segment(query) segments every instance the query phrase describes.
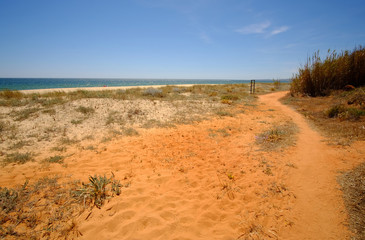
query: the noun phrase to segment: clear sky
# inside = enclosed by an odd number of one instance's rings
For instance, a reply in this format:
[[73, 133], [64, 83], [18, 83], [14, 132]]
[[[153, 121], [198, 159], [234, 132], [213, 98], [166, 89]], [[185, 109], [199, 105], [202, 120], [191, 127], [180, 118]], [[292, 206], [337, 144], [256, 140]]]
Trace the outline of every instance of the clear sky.
[[365, 0], [286, 0], [116, 0], [0, 0], [0, 77], [66, 77], [119, 78], [191, 78], [224, 79], [257, 79], [288, 78], [317, 50], [324, 54], [330, 49], [342, 50], [351, 50], [356, 46], [365, 44]]

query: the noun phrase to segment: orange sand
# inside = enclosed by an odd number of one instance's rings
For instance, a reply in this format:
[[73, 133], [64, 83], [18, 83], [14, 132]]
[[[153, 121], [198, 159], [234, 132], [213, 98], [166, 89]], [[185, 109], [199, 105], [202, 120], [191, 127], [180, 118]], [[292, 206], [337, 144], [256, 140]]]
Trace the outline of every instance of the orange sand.
[[[352, 147], [344, 148], [329, 146], [322, 142], [322, 137], [310, 128], [304, 118], [286, 106], [281, 105], [277, 99], [285, 95], [285, 91], [260, 97], [258, 107], [241, 106], [246, 112], [237, 116], [205, 121], [192, 125], [184, 125], [170, 129], [154, 129], [146, 131], [135, 137], [125, 137], [98, 147], [104, 151], [98, 153], [85, 150], [66, 159], [67, 168], [55, 164], [46, 169], [42, 168], [36, 163], [6, 167], [0, 170], [0, 187], [23, 183], [25, 178], [37, 178], [47, 175], [72, 175], [72, 178], [86, 180], [90, 175], [114, 172], [116, 179], [125, 179], [131, 183], [129, 187], [122, 189], [122, 194], [109, 202], [101, 209], [93, 209], [91, 215], [87, 212], [76, 219], [83, 239], [345, 239], [349, 237], [349, 232], [346, 227], [346, 213], [336, 179], [339, 170], [345, 170], [353, 167], [363, 159], [365, 148], [364, 142], [355, 143]], [[259, 150], [259, 146], [255, 144], [255, 136], [265, 130], [269, 129], [272, 124], [293, 120], [300, 129], [296, 146], [279, 151], [267, 152]], [[268, 174], [267, 168], [273, 173]]]

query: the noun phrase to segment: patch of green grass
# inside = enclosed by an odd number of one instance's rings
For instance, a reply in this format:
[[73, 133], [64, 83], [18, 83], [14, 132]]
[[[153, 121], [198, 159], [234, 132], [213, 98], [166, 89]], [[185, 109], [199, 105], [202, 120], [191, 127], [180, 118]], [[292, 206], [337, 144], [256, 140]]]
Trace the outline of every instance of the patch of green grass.
[[15, 121], [22, 121], [27, 119], [42, 109], [38, 108], [28, 108], [20, 111], [14, 112], [13, 111], [12, 115], [15, 116]]
[[95, 111], [93, 108], [89, 107], [80, 106], [75, 110], [77, 111], [84, 114], [84, 115], [88, 115], [94, 113]]
[[48, 158], [44, 160], [44, 162], [51, 163], [59, 163], [59, 164], [63, 163], [64, 159], [64, 156], [58, 155], [54, 156]]
[[348, 108], [342, 105], [335, 105], [327, 110], [326, 113], [326, 114], [329, 118], [333, 118], [337, 117], [342, 120], [356, 120], [360, 119], [361, 116], [365, 116], [365, 110], [360, 109], [356, 108]]
[[25, 163], [30, 161], [34, 161], [34, 159], [33, 154], [29, 152], [25, 153], [23, 153], [15, 152], [17, 153], [7, 154], [3, 162], [6, 165], [13, 163], [18, 164], [25, 164]]
[[77, 125], [82, 124], [83, 120], [81, 119], [77, 120], [71, 120], [71, 123], [75, 125]]
[[[83, 183], [81, 188], [80, 188], [72, 193], [76, 198], [85, 203], [88, 202], [94, 205], [99, 208], [103, 205], [109, 194], [110, 195], [120, 195], [121, 192], [120, 189], [122, 186], [119, 181], [114, 179], [114, 174], [111, 178], [107, 178], [104, 174], [104, 176], [100, 176], [94, 175], [96, 176], [89, 176], [89, 183]], [[108, 185], [112, 185], [109, 188]]]

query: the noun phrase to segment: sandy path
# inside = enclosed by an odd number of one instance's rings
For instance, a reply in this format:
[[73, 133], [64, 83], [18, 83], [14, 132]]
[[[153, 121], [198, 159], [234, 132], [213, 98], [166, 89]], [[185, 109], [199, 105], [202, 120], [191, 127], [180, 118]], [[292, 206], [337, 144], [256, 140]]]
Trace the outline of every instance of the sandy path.
[[341, 197], [341, 193], [336, 182], [337, 168], [336, 152], [323, 142], [321, 137], [317, 132], [310, 128], [308, 124], [302, 116], [290, 108], [280, 103], [278, 99], [286, 95], [285, 91], [272, 94], [260, 96], [260, 100], [267, 105], [276, 107], [284, 114], [290, 116], [300, 129], [298, 136], [296, 153], [293, 156], [293, 161], [297, 166], [297, 170], [292, 172], [288, 180], [288, 185], [293, 191], [297, 198], [297, 201], [291, 214], [296, 220], [294, 226], [290, 231], [283, 233], [284, 239], [346, 239], [347, 232], [344, 226], [345, 215], [343, 202]]

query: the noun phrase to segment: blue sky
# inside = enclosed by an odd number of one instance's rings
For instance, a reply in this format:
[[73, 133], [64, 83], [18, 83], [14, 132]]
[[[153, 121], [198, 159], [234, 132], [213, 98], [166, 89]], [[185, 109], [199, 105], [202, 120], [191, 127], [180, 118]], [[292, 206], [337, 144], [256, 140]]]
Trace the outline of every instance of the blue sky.
[[351, 50], [356, 46], [365, 44], [365, 0], [332, 1], [308, 0], [303, 1], [257, 0], [64, 0], [0, 0], [0, 77], [76, 77], [109, 78], [192, 78], [221, 79], [256, 79], [289, 78], [305, 63], [306, 58], [318, 50], [324, 55], [328, 49]]

